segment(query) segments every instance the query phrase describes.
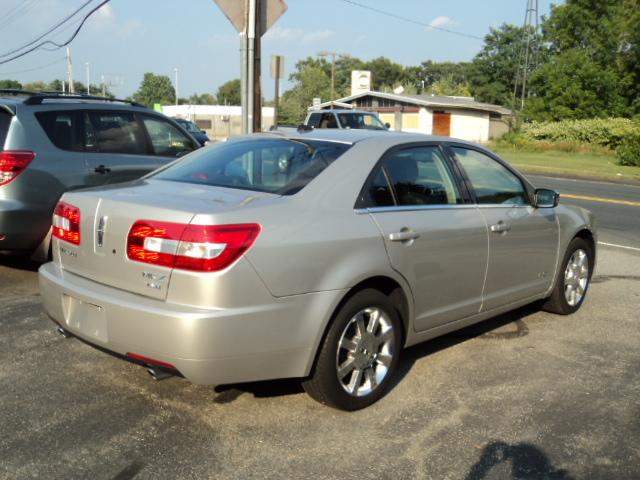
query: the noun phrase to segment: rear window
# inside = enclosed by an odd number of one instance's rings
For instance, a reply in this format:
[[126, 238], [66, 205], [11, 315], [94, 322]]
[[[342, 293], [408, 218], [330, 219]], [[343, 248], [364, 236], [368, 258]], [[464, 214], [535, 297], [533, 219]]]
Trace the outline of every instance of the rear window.
[[107, 111], [103, 112], [90, 112], [88, 116], [89, 121], [85, 123], [85, 128], [87, 139], [87, 148], [90, 150], [96, 150], [103, 153], [130, 154], [146, 154], [146, 141], [141, 127], [132, 113], [126, 112], [116, 112]]
[[0, 110], [0, 150], [3, 148], [8, 132], [9, 127], [12, 117], [9, 113]]
[[287, 195], [291, 195], [298, 192], [348, 149], [351, 145], [324, 141], [279, 139], [253, 139], [243, 141], [220, 144], [214, 147], [196, 151], [153, 176], [157, 179], [259, 191]]

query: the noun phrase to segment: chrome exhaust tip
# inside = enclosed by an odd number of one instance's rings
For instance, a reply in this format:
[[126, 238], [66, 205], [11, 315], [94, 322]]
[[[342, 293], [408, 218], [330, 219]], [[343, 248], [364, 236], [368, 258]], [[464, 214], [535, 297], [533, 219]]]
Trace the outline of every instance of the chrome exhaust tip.
[[147, 367], [147, 371], [155, 381], [159, 381], [167, 379], [173, 377], [174, 375], [164, 370], [152, 367]]
[[61, 327], [62, 326], [58, 326], [57, 329], [56, 329], [59, 334], [65, 338], [70, 338], [72, 335]]

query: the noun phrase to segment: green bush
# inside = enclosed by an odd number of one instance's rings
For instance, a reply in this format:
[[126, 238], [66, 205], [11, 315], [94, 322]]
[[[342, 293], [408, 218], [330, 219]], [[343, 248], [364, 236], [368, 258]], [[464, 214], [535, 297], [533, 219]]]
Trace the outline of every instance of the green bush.
[[623, 118], [612, 118], [608, 119], [568, 120], [558, 122], [530, 123], [522, 125], [521, 132], [524, 139], [537, 142], [550, 142], [554, 143], [561, 142], [583, 144], [605, 147], [615, 150], [622, 142], [626, 138], [633, 135], [640, 135], [640, 122]]
[[640, 133], [635, 133], [624, 138], [616, 150], [616, 155], [620, 164], [623, 165], [640, 166]]

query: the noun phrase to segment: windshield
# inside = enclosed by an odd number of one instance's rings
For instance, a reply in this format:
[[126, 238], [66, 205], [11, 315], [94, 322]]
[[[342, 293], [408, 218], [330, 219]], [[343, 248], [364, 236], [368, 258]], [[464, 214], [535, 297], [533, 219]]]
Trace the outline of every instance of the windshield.
[[200, 133], [201, 131], [198, 127], [197, 125], [192, 122], [185, 120], [176, 120], [179, 125], [181, 126], [190, 133]]
[[219, 144], [214, 147], [196, 151], [154, 175], [156, 179], [260, 191], [286, 195], [291, 195], [298, 192], [337, 158], [350, 148], [350, 145], [324, 141], [280, 139], [252, 139]]
[[367, 113], [342, 113], [338, 115], [341, 124], [343, 128], [360, 129], [382, 130], [386, 130], [385, 126], [376, 115]]

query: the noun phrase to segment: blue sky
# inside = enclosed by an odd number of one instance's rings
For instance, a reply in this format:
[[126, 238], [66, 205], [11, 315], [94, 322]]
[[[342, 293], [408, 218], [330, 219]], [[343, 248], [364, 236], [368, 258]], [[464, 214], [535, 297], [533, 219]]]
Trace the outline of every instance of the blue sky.
[[[174, 77], [174, 68], [178, 68], [180, 96], [205, 92], [215, 92], [221, 83], [239, 77], [240, 59], [238, 33], [212, 0], [113, 0], [89, 19], [71, 46], [75, 78], [86, 82], [86, 61], [90, 66], [91, 82], [99, 82], [102, 76], [117, 85], [113, 88], [120, 97], [128, 96], [137, 89], [145, 71]], [[298, 60], [325, 50], [348, 54], [364, 59], [384, 56], [404, 65], [417, 65], [426, 60], [441, 61], [471, 60], [481, 47], [482, 40], [455, 35], [424, 26], [409, 23], [358, 7], [342, 0], [286, 0], [289, 9], [263, 38], [263, 88], [267, 97], [271, 96], [273, 81], [269, 78], [268, 60], [272, 54], [285, 55], [287, 76]], [[358, 0], [358, 2], [430, 25], [438, 26], [479, 37], [503, 23], [523, 24], [527, 0]], [[1, 0], [0, 5], [0, 56], [31, 41], [88, 0]], [[0, 78], [12, 78], [24, 82], [67, 77], [63, 50], [39, 51], [0, 66]], [[66, 40], [74, 30], [70, 24], [53, 37], [57, 41]], [[548, 14], [551, 0], [540, 0], [540, 15]]]

